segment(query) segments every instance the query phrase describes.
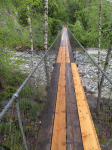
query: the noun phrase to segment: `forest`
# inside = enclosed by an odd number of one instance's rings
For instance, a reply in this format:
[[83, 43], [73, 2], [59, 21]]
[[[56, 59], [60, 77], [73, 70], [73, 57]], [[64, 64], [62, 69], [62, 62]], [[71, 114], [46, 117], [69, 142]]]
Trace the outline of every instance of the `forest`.
[[[54, 40], [56, 36], [62, 28], [63, 24], [66, 23], [72, 32], [79, 41], [84, 47], [98, 47], [99, 29], [99, 17], [100, 1], [94, 0], [82, 0], [84, 1], [78, 0], [49, 0], [48, 7], [48, 48]], [[30, 47], [30, 37], [28, 28], [29, 28], [28, 18], [27, 1], [25, 0], [6, 0], [2, 1], [2, 0], [0, 2], [0, 15], [1, 13], [0, 22], [1, 26], [0, 27], [0, 43], [1, 47], [4, 46], [10, 46], [15, 48], [16, 47], [21, 44], [25, 47]], [[34, 48], [42, 48], [44, 44], [43, 40], [44, 38], [44, 0], [28, 0], [28, 1], [30, 5], [30, 13], [32, 25], [33, 38], [34, 44]], [[102, 0], [101, 11], [101, 47], [104, 48], [108, 48], [112, 34], [112, 12], [111, 14], [112, 8], [112, 4], [105, 0]]]

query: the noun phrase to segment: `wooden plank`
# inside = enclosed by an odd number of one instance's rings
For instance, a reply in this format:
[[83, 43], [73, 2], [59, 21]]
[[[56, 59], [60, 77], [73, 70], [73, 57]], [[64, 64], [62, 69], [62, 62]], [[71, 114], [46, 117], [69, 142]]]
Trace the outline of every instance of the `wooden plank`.
[[60, 69], [59, 81], [58, 86], [57, 100], [56, 102], [55, 117], [53, 131], [52, 141], [51, 150], [66, 150], [66, 116], [65, 101], [65, 63], [62, 63]]
[[67, 37], [66, 35], [65, 38], [65, 43], [66, 55], [66, 63], [70, 63], [70, 60], [68, 48]]
[[82, 150], [83, 149], [81, 137], [80, 128], [78, 117], [78, 115], [76, 103], [74, 89], [73, 81], [72, 76], [70, 65], [71, 64], [66, 64], [66, 94], [67, 110], [67, 142], [68, 140], [67, 145], [67, 149], [70, 150], [80, 150], [78, 149]]
[[81, 134], [79, 120], [77, 107], [75, 95], [74, 88], [73, 80], [72, 76], [71, 65], [68, 63], [66, 63], [66, 99], [67, 107], [66, 105], [67, 109], [67, 150], [83, 150], [83, 147]]
[[63, 41], [64, 34], [63, 32], [62, 37], [61, 41], [62, 39]]
[[56, 63], [54, 69], [51, 81], [51, 83], [47, 98], [47, 102], [45, 107], [42, 119], [42, 121], [36, 143], [35, 150], [50, 150], [51, 146], [52, 132], [53, 128], [54, 116], [55, 111], [56, 99], [57, 95], [58, 83], [60, 68], [60, 64], [58, 63]]
[[59, 63], [61, 62], [62, 48], [63, 47], [60, 47], [59, 50], [57, 60], [56, 62]]
[[65, 47], [62, 47], [62, 51], [61, 60], [62, 63], [65, 63]]
[[62, 36], [63, 34], [63, 40], [61, 39], [60, 47], [61, 45], [61, 47], [65, 47], [65, 39], [66, 31], [63, 27]]
[[67, 36], [67, 40], [69, 53], [70, 61], [72, 63], [76, 62], [75, 61], [72, 51], [70, 43], [68, 36], [68, 33]]
[[101, 150], [98, 140], [94, 126], [91, 116], [89, 108], [87, 102], [83, 88], [81, 82], [80, 77], [78, 72], [77, 67], [75, 63], [71, 63], [72, 72], [74, 83], [77, 104], [79, 117], [81, 130], [83, 144], [84, 150]]

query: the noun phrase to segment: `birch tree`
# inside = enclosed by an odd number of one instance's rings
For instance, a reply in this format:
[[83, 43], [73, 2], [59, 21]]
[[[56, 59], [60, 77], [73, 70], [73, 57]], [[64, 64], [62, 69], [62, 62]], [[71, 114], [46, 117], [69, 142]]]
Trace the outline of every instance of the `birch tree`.
[[47, 48], [47, 40], [48, 26], [48, 0], [45, 0], [45, 25], [44, 38], [44, 49], [46, 52]]
[[[102, 6], [101, 8], [102, 2], [102, 0], [100, 0], [99, 13], [99, 43], [98, 56], [98, 65], [100, 65], [100, 54], [101, 40], [101, 10]], [[98, 68], [98, 88], [99, 90], [100, 77], [100, 72]]]
[[[33, 42], [32, 29], [31, 19], [30, 10], [29, 3], [27, 2], [28, 18], [29, 28], [30, 37], [31, 51], [31, 72], [34, 67], [33, 58], [33, 50], [34, 52], [33, 46]], [[35, 87], [37, 87], [35, 73], [33, 77]]]
[[[47, 38], [48, 34], [47, 36], [48, 32], [48, 0], [45, 0], [45, 23], [44, 36], [44, 49], [46, 52], [47, 48]], [[49, 84], [49, 78], [48, 67], [46, 58], [46, 56], [44, 60], [45, 68], [46, 75], [47, 83], [47, 87]]]

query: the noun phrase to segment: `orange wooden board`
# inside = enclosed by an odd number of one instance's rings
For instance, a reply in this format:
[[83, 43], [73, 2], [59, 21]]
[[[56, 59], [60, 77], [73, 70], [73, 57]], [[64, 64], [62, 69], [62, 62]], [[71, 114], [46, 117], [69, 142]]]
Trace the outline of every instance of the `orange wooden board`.
[[66, 35], [65, 38], [65, 43], [66, 55], [66, 63], [70, 63], [70, 60], [68, 48], [67, 37]]
[[77, 104], [79, 117], [81, 131], [83, 144], [84, 150], [101, 150], [98, 140], [94, 126], [91, 116], [89, 108], [87, 102], [83, 88], [81, 82], [77, 67], [75, 63], [71, 63], [72, 72], [74, 84], [75, 91]]
[[63, 40], [64, 36], [64, 32], [62, 35], [62, 39], [60, 40]]
[[60, 47], [59, 50], [57, 60], [56, 62], [59, 63], [61, 62], [62, 48], [63, 47]]
[[51, 150], [66, 150], [66, 113], [65, 98], [65, 63], [62, 63], [60, 69], [59, 81], [58, 86], [57, 98], [56, 105], [55, 114], [54, 125], [53, 130], [52, 141]]
[[62, 51], [61, 62], [64, 63], [65, 63], [65, 47], [62, 47]]

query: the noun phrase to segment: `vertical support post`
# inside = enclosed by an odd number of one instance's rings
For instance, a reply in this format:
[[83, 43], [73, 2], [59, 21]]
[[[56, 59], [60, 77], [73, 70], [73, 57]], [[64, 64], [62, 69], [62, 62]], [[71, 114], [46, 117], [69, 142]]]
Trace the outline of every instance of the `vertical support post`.
[[21, 131], [23, 137], [23, 141], [25, 150], [28, 150], [25, 136], [23, 129], [22, 123], [20, 115], [20, 111], [18, 102], [18, 98], [16, 101], [17, 101], [16, 104], [18, 117], [19, 122]]

